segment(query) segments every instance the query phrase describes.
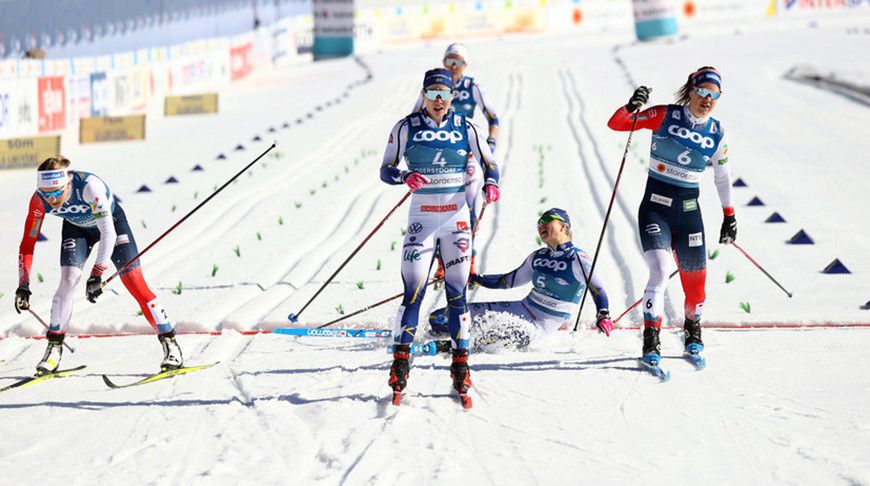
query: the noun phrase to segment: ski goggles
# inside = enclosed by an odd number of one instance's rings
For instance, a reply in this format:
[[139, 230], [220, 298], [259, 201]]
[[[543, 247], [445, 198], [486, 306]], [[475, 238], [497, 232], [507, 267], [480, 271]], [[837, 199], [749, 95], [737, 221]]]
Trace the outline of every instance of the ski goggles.
[[452, 90], [442, 90], [428, 89], [424, 91], [425, 97], [430, 100], [434, 101], [440, 98], [445, 101], [452, 97]]
[[43, 190], [39, 190], [40, 193], [43, 197], [48, 198], [57, 198], [61, 196], [62, 196], [65, 191], [65, 187], [60, 188], [54, 191], [48, 192], [47, 192]]
[[450, 67], [461, 67], [465, 65], [466, 63], [464, 60], [456, 58], [448, 57], [443, 60], [445, 66]]
[[553, 221], [559, 221], [569, 225], [570, 227], [570, 223], [561, 216], [557, 214], [550, 212], [545, 213], [539, 218], [538, 223], [539, 226], [544, 226], [548, 224]]
[[721, 92], [719, 92], [704, 88], [696, 88], [694, 92], [700, 97], [704, 98], [709, 96], [713, 100], [717, 100], [721, 97]]

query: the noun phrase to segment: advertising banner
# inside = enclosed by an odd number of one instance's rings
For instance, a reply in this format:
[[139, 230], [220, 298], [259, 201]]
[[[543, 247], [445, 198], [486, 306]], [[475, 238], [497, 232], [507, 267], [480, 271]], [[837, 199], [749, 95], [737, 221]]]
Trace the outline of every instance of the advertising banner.
[[352, 55], [354, 51], [354, 0], [313, 0], [312, 5], [314, 20], [314, 41], [312, 49], [315, 60], [329, 58], [342, 57]]
[[106, 116], [109, 112], [109, 83], [105, 72], [94, 72], [89, 75], [91, 95], [90, 93], [91, 104], [90, 117]]
[[205, 93], [205, 94], [182, 96], [166, 96], [164, 106], [164, 115], [169, 116], [195, 114], [218, 113], [218, 93]]
[[660, 37], [673, 35], [677, 33], [676, 12], [673, 0], [632, 0], [635, 23], [635, 32], [638, 39], [642, 41], [654, 39]]
[[47, 136], [29, 137], [0, 140], [0, 169], [29, 168], [34, 168], [47, 158], [54, 156], [60, 153], [60, 136]]
[[66, 97], [64, 77], [61, 76], [38, 77], [38, 131], [41, 133], [51, 131], [61, 130], [65, 128], [66, 114], [65, 115], [66, 103]]
[[37, 118], [37, 84], [35, 78], [25, 80], [0, 80], [0, 137], [11, 137], [36, 134], [38, 129]]
[[67, 103], [66, 110], [66, 126], [74, 126], [80, 118], [91, 116], [91, 82], [89, 74], [65, 75], [66, 85], [66, 99]]
[[134, 115], [115, 117], [102, 117], [84, 118], [80, 120], [80, 136], [79, 140], [81, 144], [100, 142], [138, 140], [145, 140], [145, 114], [141, 115]]
[[848, 15], [856, 13], [870, 13], [870, 1], [866, 0], [775, 0], [778, 2], [777, 9], [777, 14], [785, 16], [799, 16], [812, 17], [821, 14], [841, 14]]
[[249, 75], [253, 70], [253, 44], [250, 42], [238, 46], [230, 48], [230, 78], [232, 82], [243, 78]]

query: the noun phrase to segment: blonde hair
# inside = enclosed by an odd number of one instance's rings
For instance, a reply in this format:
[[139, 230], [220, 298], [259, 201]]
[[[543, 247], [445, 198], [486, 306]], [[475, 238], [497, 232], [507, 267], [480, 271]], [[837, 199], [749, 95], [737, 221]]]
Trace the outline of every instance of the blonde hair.
[[46, 159], [38, 166], [37, 170], [40, 171], [58, 170], [68, 168], [71, 163], [68, 159], [61, 155], [57, 155]]

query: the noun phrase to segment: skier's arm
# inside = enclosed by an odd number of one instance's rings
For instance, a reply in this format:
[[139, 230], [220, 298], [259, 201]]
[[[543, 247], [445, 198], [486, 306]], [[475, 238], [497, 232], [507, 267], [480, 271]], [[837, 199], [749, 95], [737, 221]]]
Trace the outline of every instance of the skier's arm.
[[724, 133], [722, 134], [717, 150], [711, 158], [711, 162], [714, 170], [714, 180], [723, 210], [726, 215], [734, 215], [734, 210], [732, 196], [732, 178], [730, 170], [728, 148]]
[[44, 206], [38, 195], [34, 193], [30, 201], [22, 238], [19, 248], [18, 262], [19, 278], [19, 286], [29, 287], [30, 275], [34, 250], [38, 238], [45, 213]]
[[477, 83], [475, 82], [472, 87], [472, 96], [476, 104], [480, 106], [483, 113], [487, 120], [489, 128], [489, 136], [494, 138], [497, 137], [499, 121], [497, 116], [485, 93]]
[[467, 131], [469, 138], [469, 144], [474, 157], [480, 162], [484, 172], [484, 185], [498, 185], [499, 179], [499, 171], [489, 146], [486, 142], [486, 138], [478, 127], [472, 122], [466, 119]]
[[597, 274], [592, 274], [590, 279], [587, 278], [591, 275], [592, 262], [588, 255], [584, 252], [578, 252], [573, 267], [574, 276], [580, 281], [585, 283], [588, 281], [588, 288], [591, 293], [598, 312], [609, 310], [609, 305], [608, 298], [601, 281]]
[[100, 235], [99, 244], [93, 269], [91, 275], [101, 275], [104, 270], [108, 268], [117, 238], [112, 213], [112, 200], [104, 183], [96, 177], [90, 177], [82, 193], [83, 200], [91, 207]]
[[395, 125], [390, 134], [383, 158], [383, 162], [380, 171], [380, 176], [381, 180], [388, 184], [395, 185], [402, 184], [408, 171], [403, 171], [398, 168], [398, 165], [403, 156], [406, 145], [408, 133], [408, 124], [407, 119], [403, 119]]
[[[649, 108], [639, 113], [635, 129], [644, 129], [657, 130], [663, 122], [667, 113], [667, 106], [663, 105], [658, 105]], [[635, 117], [632, 111], [631, 113], [626, 106], [621, 106], [612, 116], [608, 122], [608, 127], [616, 131], [630, 131]]]
[[494, 289], [508, 289], [521, 286], [531, 282], [532, 276], [532, 261], [534, 256], [534, 252], [526, 259], [520, 267], [508, 273], [504, 274], [480, 275], [472, 274], [472, 279], [484, 287]]

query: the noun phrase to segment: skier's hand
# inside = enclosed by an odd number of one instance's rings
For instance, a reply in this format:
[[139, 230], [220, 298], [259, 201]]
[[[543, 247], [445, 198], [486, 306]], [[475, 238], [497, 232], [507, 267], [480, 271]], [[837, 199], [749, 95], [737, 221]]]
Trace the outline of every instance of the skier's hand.
[[32, 294], [27, 285], [21, 285], [16, 289], [15, 296], [14, 304], [16, 312], [20, 314], [22, 311], [30, 309], [29, 299]]
[[486, 184], [484, 187], [484, 191], [486, 198], [485, 200], [487, 204], [491, 204], [497, 202], [500, 198], [500, 191], [497, 185], [493, 184]]
[[481, 280], [480, 275], [476, 273], [470, 273], [469, 275], [468, 282], [471, 284], [480, 284]]
[[87, 300], [92, 303], [96, 303], [96, 299], [103, 293], [102, 287], [101, 276], [99, 275], [93, 275], [87, 280], [86, 287], [86, 294]]
[[603, 309], [598, 312], [596, 326], [600, 332], [603, 332], [608, 338], [613, 328], [613, 323], [610, 317], [609, 311], [607, 309]]
[[496, 141], [495, 137], [491, 136], [489, 136], [486, 140], [487, 143], [492, 153], [495, 153], [496, 147]]
[[719, 242], [723, 244], [729, 244], [736, 241], [737, 229], [736, 217], [733, 214], [724, 216], [724, 217], [720, 232], [720, 237]]
[[652, 90], [651, 88], [644, 86], [639, 86], [634, 92], [627, 104], [626, 107], [630, 112], [634, 112], [640, 110], [644, 104], [648, 103], [649, 95]]
[[416, 172], [410, 172], [405, 175], [404, 181], [406, 185], [410, 188], [411, 192], [415, 192], [425, 186], [430, 182], [427, 178], [420, 174]]

